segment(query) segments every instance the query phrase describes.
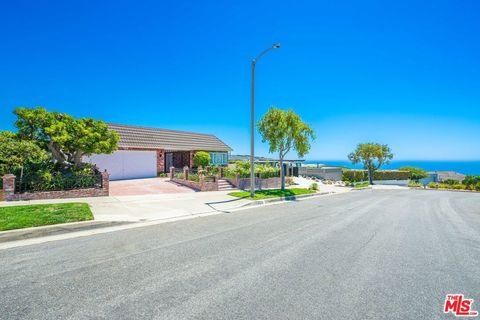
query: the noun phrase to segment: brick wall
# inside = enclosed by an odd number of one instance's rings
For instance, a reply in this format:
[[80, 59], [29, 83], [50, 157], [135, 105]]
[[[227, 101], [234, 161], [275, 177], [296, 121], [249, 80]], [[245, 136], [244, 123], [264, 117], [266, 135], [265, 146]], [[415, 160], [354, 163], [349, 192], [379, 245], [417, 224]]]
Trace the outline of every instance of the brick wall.
[[194, 167], [194, 160], [193, 162], [194, 153], [196, 152], [192, 151], [190, 152], [189, 153], [189, 167], [192, 168]]
[[218, 181], [211, 181], [205, 182], [207, 181], [201, 181], [199, 182], [182, 179], [178, 179], [174, 177], [171, 181], [188, 187], [198, 191], [218, 191]]
[[109, 176], [107, 172], [102, 172], [102, 188], [90, 188], [59, 191], [47, 191], [37, 192], [15, 193], [15, 175], [9, 174], [3, 176], [3, 193], [6, 201], [32, 200], [49, 199], [81, 198], [86, 197], [92, 197], [109, 196]]
[[[218, 191], [218, 177], [216, 177], [211, 181], [205, 181], [202, 176], [201, 178], [200, 176], [200, 181], [194, 181], [183, 179], [181, 179], [175, 178], [174, 171], [174, 170], [173, 166], [170, 170], [169, 175], [170, 180], [174, 182], [188, 187], [198, 191]], [[188, 168], [184, 168], [184, 177], [188, 177]]]
[[158, 150], [157, 151], [157, 174], [166, 172], [165, 169], [165, 151], [160, 149]]

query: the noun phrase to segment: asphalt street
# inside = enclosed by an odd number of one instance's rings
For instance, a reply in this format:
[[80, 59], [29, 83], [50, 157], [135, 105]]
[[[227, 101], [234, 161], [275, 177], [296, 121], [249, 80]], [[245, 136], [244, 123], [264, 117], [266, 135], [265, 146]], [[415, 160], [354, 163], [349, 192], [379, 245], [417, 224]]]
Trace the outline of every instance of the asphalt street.
[[405, 190], [367, 190], [330, 196], [127, 230], [4, 250], [0, 250], [0, 319], [318, 319], [453, 319], [454, 315], [443, 315], [444, 297], [450, 293], [460, 293], [475, 300], [473, 308], [480, 311], [480, 194], [455, 192]]

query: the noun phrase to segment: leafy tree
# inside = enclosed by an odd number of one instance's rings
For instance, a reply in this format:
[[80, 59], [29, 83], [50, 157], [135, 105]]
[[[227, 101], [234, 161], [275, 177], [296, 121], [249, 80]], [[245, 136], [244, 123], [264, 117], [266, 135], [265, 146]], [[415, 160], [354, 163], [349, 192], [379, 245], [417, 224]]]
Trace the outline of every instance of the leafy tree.
[[269, 141], [269, 153], [278, 152], [279, 156], [281, 181], [281, 189], [285, 190], [285, 180], [283, 167], [283, 163], [285, 156], [294, 149], [299, 157], [303, 157], [310, 149], [310, 141], [315, 138], [314, 131], [292, 110], [282, 110], [272, 106], [257, 124], [260, 133], [261, 133], [263, 142]]
[[45, 151], [33, 142], [19, 139], [17, 135], [12, 132], [4, 131], [0, 133], [0, 177], [8, 173], [19, 175], [22, 171], [26, 174], [33, 173], [48, 163], [50, 158], [46, 151]]
[[86, 118], [76, 119], [66, 113], [50, 112], [41, 107], [35, 108], [17, 108], [14, 112], [17, 117], [16, 124], [20, 138], [37, 142], [39, 146], [49, 150], [54, 160], [58, 163], [66, 167], [74, 166], [80, 166], [83, 156], [95, 154], [109, 154], [116, 150], [119, 137], [117, 133], [108, 129], [108, 126], [102, 121]]
[[209, 153], [203, 151], [199, 151], [194, 154], [193, 159], [194, 164], [196, 167], [200, 167], [204, 168], [208, 166], [209, 165], [211, 161], [211, 157]]
[[368, 172], [369, 183], [373, 185], [373, 177], [374, 171], [378, 170], [383, 164], [388, 164], [393, 157], [390, 148], [385, 144], [382, 145], [377, 143], [361, 143], [357, 146], [356, 150], [348, 155], [349, 160], [354, 164], [363, 163], [364, 167]]
[[421, 179], [426, 178], [429, 176], [427, 172], [424, 170], [420, 168], [408, 166], [403, 166], [405, 167], [401, 167], [399, 170], [403, 171], [407, 171], [410, 172], [410, 179], [415, 181], [417, 182]]

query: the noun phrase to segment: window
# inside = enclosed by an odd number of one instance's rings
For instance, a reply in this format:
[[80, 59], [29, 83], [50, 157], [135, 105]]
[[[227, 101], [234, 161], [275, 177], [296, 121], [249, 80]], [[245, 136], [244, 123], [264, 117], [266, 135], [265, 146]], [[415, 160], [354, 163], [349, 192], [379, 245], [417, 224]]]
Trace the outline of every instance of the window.
[[224, 152], [210, 152], [211, 162], [212, 165], [224, 165], [228, 164], [228, 154]]

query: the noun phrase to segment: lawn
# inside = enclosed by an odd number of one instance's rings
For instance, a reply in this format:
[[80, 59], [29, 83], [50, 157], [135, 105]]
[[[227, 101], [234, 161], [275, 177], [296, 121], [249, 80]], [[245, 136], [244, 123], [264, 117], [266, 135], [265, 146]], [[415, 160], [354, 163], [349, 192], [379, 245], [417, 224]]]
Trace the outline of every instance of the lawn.
[[364, 182], [360, 183], [354, 184], [354, 188], [359, 188], [368, 187], [370, 185], [369, 182]]
[[87, 203], [62, 203], [60, 204], [24, 205], [20, 206], [12, 206], [0, 207], [0, 231], [32, 227], [79, 221], [93, 220], [93, 215]]
[[[315, 191], [307, 189], [297, 188], [287, 189], [283, 190], [279, 189], [263, 190], [259, 190], [255, 191], [255, 195], [253, 199], [256, 200], [260, 200], [264, 199], [281, 197], [294, 196], [317, 193]], [[238, 192], [232, 192], [228, 194], [228, 195], [240, 198], [246, 198], [250, 199], [250, 192], [246, 191], [240, 191]]]

